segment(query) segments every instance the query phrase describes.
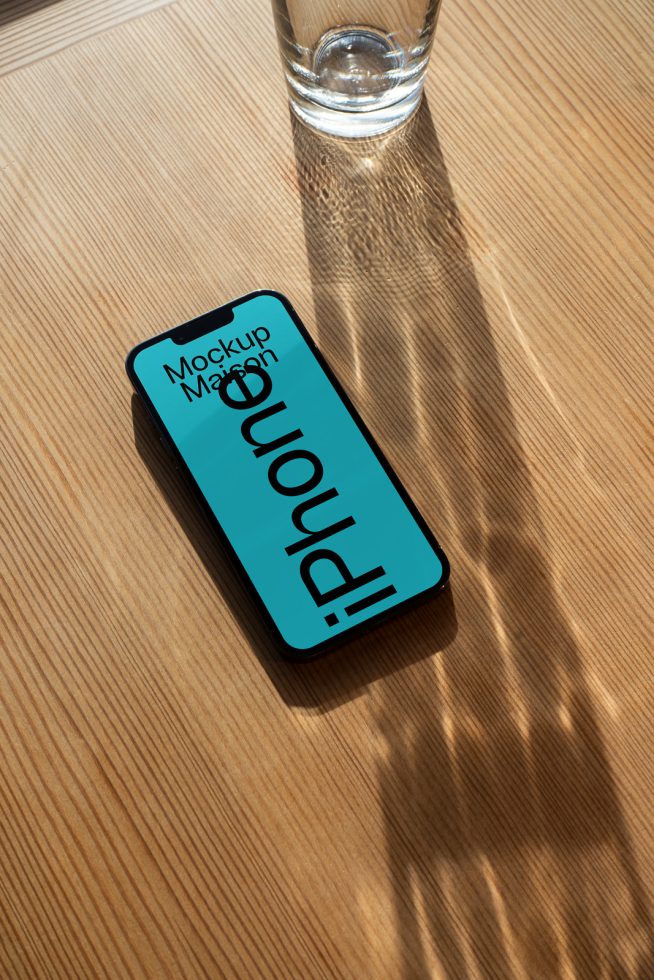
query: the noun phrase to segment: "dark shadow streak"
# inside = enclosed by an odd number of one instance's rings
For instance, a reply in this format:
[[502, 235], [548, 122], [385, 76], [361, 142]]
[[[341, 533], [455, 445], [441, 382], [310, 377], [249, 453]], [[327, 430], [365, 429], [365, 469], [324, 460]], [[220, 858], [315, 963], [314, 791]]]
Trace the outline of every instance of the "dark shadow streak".
[[447, 646], [456, 634], [456, 618], [450, 590], [381, 625], [325, 657], [307, 664], [290, 664], [282, 660], [274, 642], [262, 622], [252, 598], [234, 570], [194, 492], [176, 469], [171, 455], [166, 451], [138, 397], [132, 395], [132, 410], [135, 444], [139, 454], [155, 479], [172, 511], [246, 636], [250, 645], [286, 703], [323, 711], [358, 696], [373, 682]]
[[[297, 173], [315, 305], [317, 341], [423, 509], [450, 558], [457, 590], [459, 636], [444, 658], [420, 661], [411, 671], [383, 680], [368, 693], [388, 748], [380, 766], [380, 792], [386, 821], [389, 863], [405, 977], [430, 977], [434, 961], [448, 980], [513, 977], [654, 978], [652, 925], [575, 637], [555, 589], [536, 500], [496, 350], [429, 109], [424, 103], [411, 124], [390, 138], [367, 142], [326, 139], [293, 121]], [[406, 648], [415, 640], [398, 632]]]
[[3, 4], [3, 9], [0, 9], [0, 29], [13, 21], [34, 13], [48, 6], [54, 5], [59, 0], [12, 0], [7, 3]]

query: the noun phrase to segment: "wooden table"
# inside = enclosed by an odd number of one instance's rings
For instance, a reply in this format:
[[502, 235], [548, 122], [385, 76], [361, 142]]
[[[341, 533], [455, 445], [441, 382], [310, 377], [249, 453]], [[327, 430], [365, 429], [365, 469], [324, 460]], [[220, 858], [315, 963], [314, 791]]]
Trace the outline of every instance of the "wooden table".
[[[376, 144], [342, 145], [311, 134], [289, 119], [268, 2], [226, 0], [10, 1], [0, 14], [1, 392], [0, 975], [4, 978], [102, 977], [585, 978], [654, 978], [654, 847], [652, 284], [654, 32], [648, 0], [444, 0], [426, 102], [405, 132]], [[451, 594], [303, 670], [279, 661], [243, 592], [130, 391], [122, 360], [135, 342], [257, 287], [276, 287], [290, 296], [448, 552], [453, 569]]]

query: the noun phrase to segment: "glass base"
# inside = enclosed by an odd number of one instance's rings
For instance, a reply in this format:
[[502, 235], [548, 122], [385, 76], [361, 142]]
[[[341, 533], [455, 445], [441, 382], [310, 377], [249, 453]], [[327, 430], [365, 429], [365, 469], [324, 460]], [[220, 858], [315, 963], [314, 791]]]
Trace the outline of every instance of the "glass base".
[[378, 109], [353, 111], [326, 107], [301, 96], [292, 89], [290, 95], [290, 106], [297, 117], [304, 123], [328, 135], [349, 138], [364, 138], [384, 134], [396, 128], [409, 120], [420, 104], [423, 87], [421, 83], [411, 94], [398, 102]]
[[313, 53], [311, 65], [303, 70], [296, 62], [287, 74], [292, 109], [303, 122], [320, 131], [335, 136], [355, 138], [370, 137], [388, 132], [408, 120], [420, 103], [426, 58], [409, 61], [391, 37], [375, 27], [364, 25], [350, 25], [329, 30], [322, 36]]

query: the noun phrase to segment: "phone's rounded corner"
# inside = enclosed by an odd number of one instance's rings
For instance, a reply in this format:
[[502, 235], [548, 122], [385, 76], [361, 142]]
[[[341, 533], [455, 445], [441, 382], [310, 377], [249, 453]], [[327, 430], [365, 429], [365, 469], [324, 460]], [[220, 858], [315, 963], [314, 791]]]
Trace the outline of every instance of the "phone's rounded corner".
[[435, 547], [435, 555], [438, 560], [440, 571], [434, 582], [426, 587], [424, 590], [416, 595], [416, 599], [425, 600], [435, 597], [441, 594], [449, 587], [450, 581], [450, 566], [449, 561], [440, 547]]
[[146, 340], [138, 344], [129, 351], [125, 358], [125, 370], [133, 386], [136, 387], [137, 385], [138, 378], [135, 367], [135, 361], [138, 356], [151, 342], [151, 340]]
[[250, 296], [268, 296], [277, 299], [285, 304], [290, 304], [288, 297], [279, 290], [270, 288], [262, 288], [253, 292]]
[[308, 650], [302, 650], [285, 643], [280, 645], [280, 652], [285, 662], [295, 665], [300, 665], [312, 662], [320, 656], [321, 651], [314, 652], [312, 648]]
[[278, 301], [292, 316], [298, 316], [289, 298], [279, 290], [266, 288], [257, 290], [245, 297], [244, 300], [267, 297]]
[[313, 646], [304, 648], [295, 645], [285, 638], [277, 625], [273, 623], [273, 629], [275, 642], [280, 654], [285, 661], [297, 664], [309, 662], [319, 656], [321, 651], [321, 646], [317, 647]]
[[450, 583], [451, 567], [448, 559], [445, 553], [439, 548], [437, 552], [437, 556], [441, 566], [441, 574], [433, 588], [435, 592], [442, 592], [448, 587]]

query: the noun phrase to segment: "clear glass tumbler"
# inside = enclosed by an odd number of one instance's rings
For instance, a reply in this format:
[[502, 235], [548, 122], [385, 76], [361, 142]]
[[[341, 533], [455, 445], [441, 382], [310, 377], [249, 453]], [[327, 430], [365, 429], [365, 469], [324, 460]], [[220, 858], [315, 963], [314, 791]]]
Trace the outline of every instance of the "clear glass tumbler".
[[388, 131], [404, 122], [418, 106], [433, 40], [440, 0], [273, 0], [273, 7], [292, 108], [303, 121], [317, 129], [337, 136], [358, 137], [372, 136]]

